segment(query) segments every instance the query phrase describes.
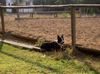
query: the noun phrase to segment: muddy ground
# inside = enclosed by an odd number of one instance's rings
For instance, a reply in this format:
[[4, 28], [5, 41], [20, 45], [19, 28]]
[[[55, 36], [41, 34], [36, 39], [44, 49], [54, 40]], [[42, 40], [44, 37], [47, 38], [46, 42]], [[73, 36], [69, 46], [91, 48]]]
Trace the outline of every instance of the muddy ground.
[[[56, 36], [62, 34], [64, 34], [65, 42], [66, 43], [71, 44], [71, 22], [70, 18], [57, 18], [49, 19], [51, 18], [38, 19], [40, 18], [32, 19], [27, 19], [19, 20], [15, 20], [15, 15], [7, 15], [6, 14], [5, 19], [6, 32], [11, 32], [11, 33], [27, 37], [32, 38], [36, 37], [44, 39], [54, 41], [52, 40], [56, 40]], [[77, 27], [76, 25], [77, 31], [77, 44], [80, 44], [86, 47], [96, 49], [100, 49], [100, 18], [78, 18], [76, 19]]]

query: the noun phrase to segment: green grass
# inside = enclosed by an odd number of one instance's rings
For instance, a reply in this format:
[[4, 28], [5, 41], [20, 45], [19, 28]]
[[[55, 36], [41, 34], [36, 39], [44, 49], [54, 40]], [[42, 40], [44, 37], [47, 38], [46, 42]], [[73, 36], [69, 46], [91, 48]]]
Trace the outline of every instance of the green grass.
[[50, 56], [43, 57], [42, 58], [43, 54], [38, 52], [26, 50], [20, 49], [22, 48], [17, 48], [7, 44], [3, 44], [2, 48], [0, 45], [0, 74], [98, 74], [94, 71], [90, 70], [90, 68], [83, 63], [76, 60], [70, 60], [64, 59], [56, 60], [51, 58]]

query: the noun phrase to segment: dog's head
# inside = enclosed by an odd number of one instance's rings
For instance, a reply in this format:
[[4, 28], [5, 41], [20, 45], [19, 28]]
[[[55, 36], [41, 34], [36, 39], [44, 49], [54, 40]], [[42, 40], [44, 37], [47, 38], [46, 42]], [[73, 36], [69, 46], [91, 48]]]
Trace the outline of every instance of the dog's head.
[[64, 44], [64, 36], [63, 35], [59, 36], [58, 34], [57, 38], [57, 42], [60, 44]]

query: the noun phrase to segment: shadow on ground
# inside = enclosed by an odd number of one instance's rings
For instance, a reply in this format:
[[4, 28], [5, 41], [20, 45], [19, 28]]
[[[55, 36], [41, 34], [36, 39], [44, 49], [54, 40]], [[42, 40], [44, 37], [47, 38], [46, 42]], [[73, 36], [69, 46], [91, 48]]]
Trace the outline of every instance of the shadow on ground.
[[[49, 66], [46, 66], [38, 62], [39, 61], [36, 62], [32, 60], [26, 58], [20, 57], [16, 55], [6, 52], [5, 52], [1, 50], [0, 53], [1, 53], [14, 58], [15, 59], [17, 59], [23, 61], [27, 63], [29, 63], [33, 65], [35, 65], [48, 70], [55, 73], [59, 73], [62, 74], [62, 72], [57, 69], [53, 68]], [[1, 42], [0, 49], [2, 49], [3, 42], [2, 44]]]
[[[36, 62], [27, 58], [24, 58], [7, 52], [2, 51], [2, 47], [3, 47], [3, 40], [4, 40], [2, 37], [0, 42], [0, 53], [6, 54], [5, 55], [9, 56], [14, 58], [26, 62], [26, 63], [29, 63], [33, 65], [35, 65], [45, 69], [48, 69], [49, 71], [51, 71], [51, 72], [56, 72], [56, 73], [62, 74], [62, 72], [57, 69], [53, 68], [49, 66], [46, 66], [38, 62]], [[99, 72], [92, 67], [91, 69], [94, 70], [97, 74], [99, 74], [100, 72]], [[82, 49], [84, 50], [84, 48], [78, 48], [78, 47], [77, 48], [79, 50], [81, 49], [82, 50]], [[98, 55], [99, 53], [97, 52], [98, 54], [95, 54]], [[84, 57], [81, 57], [83, 59]], [[86, 53], [86, 51], [84, 51]], [[80, 56], [78, 55], [80, 57], [81, 55]], [[94, 53], [94, 51], [93, 52]], [[85, 48], [86, 49], [86, 48]], [[83, 52], [83, 51], [82, 51]], [[48, 55], [49, 56], [49, 55]]]

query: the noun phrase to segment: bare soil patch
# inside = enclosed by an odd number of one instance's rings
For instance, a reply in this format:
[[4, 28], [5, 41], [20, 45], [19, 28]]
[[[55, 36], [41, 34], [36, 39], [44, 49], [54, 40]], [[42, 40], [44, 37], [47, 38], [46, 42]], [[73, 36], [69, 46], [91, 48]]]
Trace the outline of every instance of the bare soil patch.
[[[50, 19], [51, 18], [47, 19], [48, 18], [44, 19], [29, 19], [19, 20], [15, 20], [15, 16], [14, 15], [10, 16], [6, 15], [5, 18], [5, 20], [6, 32], [10, 32], [9, 31], [14, 34], [21, 35], [19, 36], [24, 36], [30, 38], [38, 37], [41, 38], [52, 41], [55, 40], [56, 40], [57, 33], [58, 34], [64, 34], [65, 39], [65, 43], [70, 44], [71, 44], [71, 22], [70, 18], [56, 19], [58, 18]], [[100, 49], [100, 18], [78, 18], [76, 19], [77, 23], [77, 44], [80, 44], [86, 47], [96, 49]]]

